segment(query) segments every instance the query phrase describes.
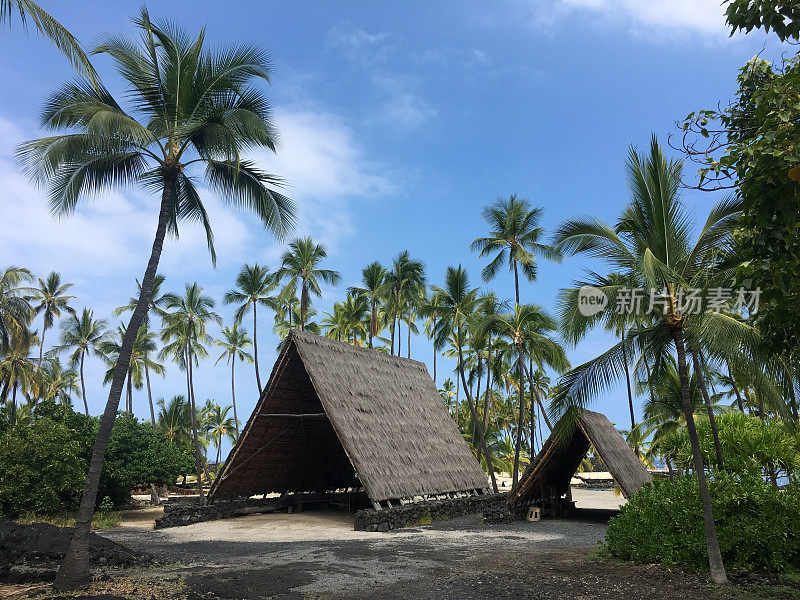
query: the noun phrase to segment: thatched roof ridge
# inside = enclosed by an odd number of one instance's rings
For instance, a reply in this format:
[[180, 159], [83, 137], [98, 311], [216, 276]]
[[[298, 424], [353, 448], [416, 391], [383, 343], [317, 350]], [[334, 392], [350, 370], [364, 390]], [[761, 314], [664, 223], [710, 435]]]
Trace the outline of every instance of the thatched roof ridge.
[[[254, 412], [212, 490], [212, 495], [240, 495], [277, 491], [320, 491], [353, 485], [356, 476], [372, 501], [486, 488], [486, 478], [446, 409], [423, 363], [357, 347], [300, 331], [292, 330]], [[286, 414], [307, 414], [309, 418], [286, 419]]]
[[569, 488], [570, 481], [590, 446], [594, 447], [626, 498], [638, 492], [644, 484], [652, 480], [652, 476], [631, 449], [611, 422], [602, 414], [584, 409], [577, 413], [565, 416], [554, 426], [554, 430], [539, 453], [528, 467], [515, 488], [511, 493], [511, 503], [521, 505], [547, 498], [553, 495], [564, 495]]

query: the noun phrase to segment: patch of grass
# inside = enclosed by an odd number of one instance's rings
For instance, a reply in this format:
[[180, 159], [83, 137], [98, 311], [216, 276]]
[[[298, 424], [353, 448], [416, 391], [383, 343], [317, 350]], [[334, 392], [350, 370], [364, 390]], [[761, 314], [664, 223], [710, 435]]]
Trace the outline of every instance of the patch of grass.
[[731, 598], [738, 600], [800, 600], [800, 590], [796, 588], [782, 585], [749, 585], [745, 587], [732, 587], [727, 591], [732, 592]]
[[[58, 513], [51, 515], [44, 515], [31, 512], [27, 512], [20, 515], [15, 521], [23, 524], [38, 523], [45, 523], [60, 527], [74, 527], [75, 517], [74, 513], [64, 512]], [[91, 530], [100, 530], [112, 528], [118, 526], [122, 519], [120, 511], [108, 511], [102, 510], [95, 512], [91, 526]]]

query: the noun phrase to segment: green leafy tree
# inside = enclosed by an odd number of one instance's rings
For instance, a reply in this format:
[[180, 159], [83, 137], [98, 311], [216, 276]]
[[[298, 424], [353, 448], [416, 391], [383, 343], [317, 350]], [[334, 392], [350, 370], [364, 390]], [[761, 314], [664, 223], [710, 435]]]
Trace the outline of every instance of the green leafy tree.
[[37, 366], [37, 371], [41, 369], [46, 331], [52, 327], [56, 318], [60, 318], [63, 310], [71, 315], [75, 314], [74, 309], [69, 305], [69, 301], [77, 297], [65, 294], [74, 285], [70, 283], [61, 283], [61, 277], [59, 273], [51, 272], [45, 281], [38, 277], [38, 287], [33, 287], [31, 297], [35, 314], [43, 316], [43, 326], [40, 341], [39, 356]]
[[128, 88], [133, 108], [141, 122], [124, 109], [106, 88], [81, 81], [65, 85], [48, 100], [43, 115], [44, 127], [69, 131], [26, 143], [19, 148], [19, 156], [34, 179], [49, 186], [50, 207], [56, 215], [70, 216], [81, 199], [101, 189], [138, 183], [161, 195], [154, 243], [142, 281], [141, 294], [130, 320], [95, 447], [71, 545], [55, 583], [60, 590], [85, 585], [89, 578], [87, 538], [103, 459], [114, 422], [136, 333], [144, 321], [167, 231], [177, 234], [179, 221], [196, 221], [204, 227], [213, 259], [213, 240], [210, 221], [191, 174], [198, 165], [205, 165], [205, 179], [223, 201], [254, 212], [269, 230], [281, 238], [292, 226], [295, 208], [289, 199], [271, 189], [282, 184], [280, 178], [262, 171], [242, 155], [254, 147], [275, 148], [275, 135], [266, 98], [254, 84], [269, 80], [269, 62], [262, 48], [239, 44], [214, 53], [204, 48], [204, 33], [192, 39], [173, 25], [162, 26], [152, 23], [146, 10], [134, 22], [142, 34], [138, 44], [116, 35], [95, 50], [111, 57]]
[[411, 258], [406, 249], [394, 259], [391, 268], [385, 276], [385, 285], [392, 318], [391, 327], [391, 354], [395, 355], [395, 339], [397, 339], [397, 356], [401, 354], [400, 350], [401, 346], [399, 331], [399, 321], [410, 308], [411, 302], [425, 290], [425, 281], [424, 264], [420, 261]]
[[0, 351], [10, 342], [10, 336], [16, 334], [22, 335], [26, 332], [32, 316], [32, 310], [28, 298], [30, 288], [21, 285], [33, 279], [29, 269], [12, 266], [0, 270]]
[[237, 441], [239, 437], [239, 423], [236, 406], [235, 383], [235, 364], [237, 359], [241, 362], [254, 362], [253, 356], [246, 350], [253, 346], [253, 341], [250, 340], [245, 329], [240, 329], [238, 323], [234, 322], [233, 326], [223, 328], [221, 333], [223, 337], [214, 342], [223, 349], [215, 364], [217, 364], [224, 359], [231, 365], [231, 383], [232, 403], [236, 436]]
[[[147, 311], [145, 315], [143, 326], [148, 329], [152, 315], [162, 316], [168, 303], [174, 299], [174, 294], [170, 293], [162, 293], [162, 288], [166, 279], [164, 275], [156, 274], [153, 280], [153, 284]], [[150, 378], [150, 370], [149, 366], [150, 362], [148, 355], [144, 355], [143, 365], [149, 406], [151, 418], [151, 426], [156, 429], [155, 413], [152, 396], [152, 390]], [[135, 310], [142, 287], [138, 279], [136, 281], [138, 292], [137, 297], [131, 297], [126, 305], [119, 307], [114, 310], [114, 315], [118, 316], [126, 312], [131, 312]]]
[[210, 402], [203, 410], [204, 415], [205, 428], [208, 435], [215, 445], [216, 451], [216, 456], [215, 465], [220, 466], [222, 440], [225, 438], [232, 442], [236, 441], [236, 431], [234, 419], [229, 416], [232, 407], [228, 406], [222, 407], [214, 402]]
[[178, 445], [191, 445], [191, 425], [190, 406], [185, 397], [181, 395], [175, 395], [167, 402], [162, 398], [156, 402], [159, 407], [159, 411], [157, 421], [157, 429], [162, 432], [169, 441]]
[[102, 346], [107, 340], [107, 324], [105, 320], [95, 319], [92, 310], [84, 308], [80, 316], [72, 313], [66, 320], [61, 323], [61, 334], [60, 345], [56, 346], [56, 351], [65, 351], [69, 353], [69, 364], [73, 367], [78, 366], [79, 370], [81, 390], [81, 396], [83, 401], [85, 414], [89, 416], [89, 411], [85, 385], [84, 368], [85, 359], [92, 354], [102, 353]]
[[268, 268], [256, 264], [251, 266], [245, 263], [236, 279], [236, 288], [227, 292], [224, 297], [224, 304], [236, 304], [235, 318], [237, 323], [241, 324], [242, 320], [252, 309], [253, 319], [253, 337], [254, 359], [250, 362], [254, 362], [257, 385], [260, 395], [263, 390], [260, 379], [258, 357], [257, 324], [257, 305], [276, 309], [278, 301], [276, 297], [268, 295], [277, 288], [279, 283], [277, 277], [270, 273]]
[[162, 331], [162, 341], [166, 343], [159, 355], [163, 357], [170, 357], [186, 372], [187, 382], [187, 394], [194, 446], [199, 498], [203, 502], [202, 475], [203, 465], [197, 421], [198, 410], [194, 393], [194, 369], [199, 363], [199, 359], [209, 356], [205, 346], [212, 339], [207, 332], [207, 327], [210, 322], [221, 324], [221, 318], [213, 309], [215, 305], [214, 299], [202, 293], [203, 288], [196, 283], [186, 284], [184, 296], [176, 296], [172, 298], [163, 317], [164, 327]]
[[540, 306], [530, 304], [522, 305], [516, 304], [514, 313], [499, 315], [490, 315], [484, 318], [478, 327], [480, 333], [484, 334], [490, 331], [496, 335], [507, 340], [515, 351], [517, 367], [519, 407], [513, 466], [513, 486], [517, 485], [524, 419], [525, 399], [525, 381], [532, 381], [533, 376], [525, 362], [529, 356], [538, 367], [547, 365], [561, 373], [569, 367], [569, 362], [563, 348], [549, 337], [557, 330], [557, 324]]
[[79, 379], [78, 373], [71, 369], [63, 367], [57, 356], [52, 358], [46, 358], [41, 370], [40, 371], [40, 393], [42, 400], [50, 400], [66, 406], [72, 406], [71, 396], [80, 392]]
[[[564, 410], [583, 406], [596, 394], [624, 373], [622, 348], [626, 347], [626, 357], [640, 351], [653, 357], [664, 357], [674, 347], [680, 377], [682, 405], [696, 460], [694, 466], [703, 507], [710, 568], [715, 582], [727, 581], [719, 549], [711, 502], [702, 462], [689, 393], [689, 370], [687, 360], [687, 341], [690, 353], [704, 348], [719, 355], [744, 362], [748, 357], [743, 354], [758, 344], [757, 332], [750, 326], [722, 312], [702, 312], [693, 315], [678, 299], [679, 290], [691, 290], [700, 282], [708, 284], [708, 274], [713, 271], [722, 282], [733, 274], [723, 268], [740, 207], [734, 199], [728, 198], [713, 207], [696, 240], [692, 240], [690, 218], [678, 195], [682, 164], [665, 158], [654, 136], [648, 154], [640, 155], [632, 148], [628, 162], [628, 176], [631, 198], [615, 227], [596, 219], [579, 219], [567, 222], [558, 229], [556, 240], [561, 250], [568, 254], [581, 253], [600, 258], [612, 266], [613, 271], [643, 283], [646, 290], [662, 299], [663, 311], [648, 313], [651, 320], [642, 326], [629, 330], [627, 338], [599, 356], [573, 369], [562, 377], [553, 401]], [[604, 310], [617, 310], [617, 295], [622, 288], [606, 283], [600, 287], [610, 300]], [[600, 316], [585, 316], [577, 326], [587, 329], [602, 320]], [[579, 296], [575, 289], [565, 295]]]
[[179, 221], [196, 221], [204, 227], [213, 259], [213, 240], [210, 221], [191, 174], [198, 165], [205, 165], [205, 179], [224, 201], [254, 212], [269, 230], [282, 238], [292, 225], [295, 210], [290, 200], [272, 189], [282, 180], [261, 170], [241, 155], [257, 146], [274, 150], [275, 131], [270, 118], [268, 101], [254, 83], [269, 80], [269, 65], [265, 52], [256, 46], [238, 45], [213, 53], [204, 48], [204, 32], [193, 40], [173, 25], [162, 26], [152, 23], [146, 9], [134, 22], [142, 34], [138, 44], [116, 35], [95, 50], [112, 58], [128, 88], [135, 117], [118, 103], [107, 89], [82, 81], [66, 84], [47, 101], [43, 116], [44, 127], [69, 132], [25, 143], [19, 149], [19, 156], [34, 179], [49, 186], [50, 207], [56, 215], [71, 215], [81, 199], [101, 189], [138, 183], [161, 195], [155, 237], [142, 282], [142, 290], [126, 330], [127, 334], [110, 390], [77, 519], [73, 541], [55, 582], [58, 589], [71, 589], [87, 583], [89, 576], [87, 541], [105, 449], [110, 438], [136, 334], [145, 319], [165, 237], [168, 231], [177, 234]]
[[514, 273], [515, 295], [516, 303], [520, 304], [519, 275], [520, 268], [528, 281], [535, 281], [537, 274], [537, 266], [535, 260], [537, 255], [552, 260], [561, 261], [558, 249], [541, 241], [544, 235], [544, 230], [539, 224], [543, 209], [531, 207], [528, 201], [513, 195], [506, 199], [502, 199], [484, 209], [482, 214], [490, 229], [489, 236], [477, 238], [471, 245], [473, 250], [478, 250], [480, 258], [495, 253], [494, 259], [482, 270], [482, 278], [487, 282], [492, 280], [503, 263], [507, 261], [510, 271]]
[[339, 272], [327, 269], [318, 268], [321, 261], [328, 256], [324, 246], [314, 243], [311, 237], [294, 239], [289, 245], [289, 249], [282, 254], [281, 261], [281, 266], [277, 273], [279, 278], [288, 280], [287, 285], [294, 289], [300, 288], [300, 327], [305, 332], [310, 302], [310, 295], [321, 296], [320, 281], [336, 286], [341, 278]]
[[[464, 348], [468, 326], [480, 302], [479, 288], [470, 288], [468, 274], [460, 265], [456, 267], [448, 267], [445, 277], [445, 284], [443, 288], [433, 286], [433, 291], [441, 297], [441, 312], [442, 316], [436, 334], [442, 346], [451, 335], [455, 335], [457, 358], [457, 371], [468, 401], [469, 411], [471, 417], [476, 426], [480, 448], [484, 457], [488, 457], [487, 464], [492, 465], [491, 457], [487, 448], [484, 430], [478, 419], [476, 406], [466, 382], [465, 373]], [[493, 469], [488, 469], [494, 491], [498, 490]]]
[[378, 261], [374, 261], [362, 269], [362, 281], [360, 287], [352, 287], [348, 289], [348, 293], [356, 293], [367, 300], [369, 307], [368, 348], [373, 349], [373, 338], [379, 334], [379, 303], [384, 292], [384, 284], [386, 279], [387, 271]]

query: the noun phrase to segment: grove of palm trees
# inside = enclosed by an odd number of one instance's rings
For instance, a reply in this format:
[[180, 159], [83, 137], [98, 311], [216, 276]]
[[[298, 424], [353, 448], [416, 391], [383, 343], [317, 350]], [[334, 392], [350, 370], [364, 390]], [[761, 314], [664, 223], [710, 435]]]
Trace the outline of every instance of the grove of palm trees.
[[[328, 30], [323, 51], [313, 57], [244, 24], [272, 7], [230, 7], [231, 28], [220, 27], [218, 7], [202, 6], [191, 17], [163, 4], [127, 10], [128, 22], [100, 17], [90, 39], [60, 7], [10, 0], [0, 2], [0, 25], [36, 35], [12, 39], [18, 53], [43, 45], [58, 79], [39, 76], [35, 106], [26, 106], [28, 123], [0, 157], [0, 180], [8, 167], [16, 178], [0, 208], [8, 238], [27, 226], [48, 232], [0, 255], [0, 587], [13, 597], [61, 598], [78, 590], [88, 598], [461, 597], [579, 597], [800, 598], [800, 421], [798, 368], [798, 166], [797, 43], [800, 13], [785, 3], [726, 0], [717, 17], [733, 48], [762, 36], [765, 55], [781, 49], [781, 59], [753, 58], [741, 69], [730, 101], [727, 87], [689, 98], [714, 110], [668, 104], [671, 121], [649, 116], [622, 128], [628, 137], [591, 157], [573, 145], [570, 164], [557, 173], [531, 161], [487, 178], [467, 155], [488, 126], [519, 140], [498, 108], [470, 83], [488, 123], [468, 142], [412, 124], [469, 109], [414, 103], [415, 78], [433, 67], [443, 77], [467, 77], [443, 65], [457, 57], [475, 71], [493, 64], [480, 50], [462, 54], [448, 46], [410, 52], [403, 67], [421, 74], [388, 75], [403, 46], [396, 34], [370, 34], [339, 18]], [[474, 494], [495, 498], [502, 511], [460, 515], [443, 525], [433, 509], [406, 531], [352, 532], [355, 512], [383, 507], [328, 501], [268, 513], [244, 502], [235, 519], [212, 519], [154, 533], [153, 522], [174, 507], [214, 507], [213, 491], [228, 458], [257, 424], [259, 398], [275, 393], [274, 380], [295, 331], [321, 336], [373, 356], [422, 362], [438, 393], [435, 401], [485, 475], [486, 486]], [[653, 481], [626, 498], [599, 446], [559, 464], [580, 463], [564, 495], [544, 480], [539, 504], [557, 500], [572, 509], [531, 519], [504, 499], [552, 453], [562, 452], [584, 409], [605, 413]], [[340, 116], [379, 96], [353, 92], [351, 78], [402, 100], [382, 125], [374, 114], [343, 126], [341, 117], [312, 118], [338, 85], [347, 97]], [[343, 146], [377, 128], [376, 147], [395, 149], [398, 165], [377, 176], [383, 160]], [[465, 495], [455, 490], [386, 501], [389, 512], [417, 503], [456, 502]], [[407, 162], [405, 135], [388, 127], [413, 128], [416, 145], [437, 147]], [[273, 494], [265, 482], [261, 503], [301, 492], [355, 494], [360, 490], [288, 489]], [[558, 2], [531, 22], [579, 14], [584, 8]], [[342, 79], [325, 79], [312, 67], [342, 56]], [[26, 224], [12, 210], [36, 204], [50, 215]], [[607, 178], [585, 177], [574, 161], [601, 162]], [[300, 424], [301, 457], [313, 449], [315, 430]], [[281, 408], [268, 418], [330, 418], [325, 413], [287, 414]], [[276, 442], [271, 438], [231, 468], [239, 469]], [[49, 536], [60, 541], [46, 552], [33, 545]], [[102, 558], [94, 531], [112, 541]], [[320, 85], [316, 99], [299, 94], [305, 85]], [[67, 529], [27, 535], [43, 523]], [[539, 115], [535, 129], [548, 136], [547, 115]], [[675, 0], [684, 16], [699, 8]], [[23, 202], [12, 195], [25, 188], [33, 199]], [[4, 140], [4, 107], [0, 101], [0, 135]]]

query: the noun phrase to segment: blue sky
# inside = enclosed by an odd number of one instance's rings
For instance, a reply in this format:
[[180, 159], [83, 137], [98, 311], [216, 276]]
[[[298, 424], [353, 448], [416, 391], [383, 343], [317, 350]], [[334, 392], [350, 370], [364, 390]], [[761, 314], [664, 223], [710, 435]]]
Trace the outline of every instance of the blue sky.
[[[486, 230], [479, 210], [498, 197], [516, 193], [544, 208], [544, 224], [550, 231], [568, 217], [590, 214], [613, 221], [626, 200], [624, 161], [628, 144], [646, 145], [652, 131], [665, 141], [675, 122], [695, 108], [712, 107], [732, 94], [738, 67], [758, 52], [775, 59], [781, 50], [759, 33], [728, 38], [718, 0], [514, 0], [497, 2], [305, 3], [186, 2], [148, 3], [152, 17], [176, 19], [191, 34], [206, 26], [206, 43], [256, 42], [267, 47], [274, 61], [273, 83], [268, 89], [282, 141], [277, 156], [256, 155], [264, 167], [288, 179], [301, 211], [297, 235], [311, 235], [329, 249], [328, 267], [342, 271], [343, 285], [327, 290], [316, 308], [327, 311], [359, 278], [362, 266], [375, 259], [386, 264], [404, 248], [425, 262], [430, 283], [440, 284], [447, 266], [463, 263], [478, 287], [482, 263], [468, 245]], [[25, 265], [41, 276], [54, 269], [75, 284], [76, 307], [88, 306], [112, 321], [111, 310], [126, 300], [143, 271], [155, 228], [156, 199], [139, 190], [116, 190], [90, 200], [70, 220], [58, 222], [48, 216], [43, 192], [28, 185], [11, 155], [14, 145], [38, 134], [37, 115], [47, 94], [73, 75], [67, 62], [45, 41], [16, 27], [0, 36], [2, 93], [0, 97], [0, 265]], [[243, 262], [260, 262], [275, 268], [282, 249], [252, 218], [223, 206], [207, 193], [217, 238], [218, 268], [212, 269], [200, 231], [184, 225], [180, 240], [166, 244], [161, 267], [171, 290], [180, 291], [185, 282], [197, 281], [219, 301]], [[134, 31], [127, 17], [138, 13], [139, 2], [84, 2], [67, 5], [44, 0], [40, 3], [90, 47], [104, 34]], [[558, 289], [567, 286], [589, 264], [581, 258], [558, 265], [541, 263], [539, 280], [522, 284], [522, 299], [552, 308]], [[229, 371], [210, 360], [197, 369], [197, 397], [229, 402]], [[623, 386], [598, 398], [595, 406], [623, 427], [628, 417]], [[99, 383], [104, 366], [93, 360], [86, 368], [90, 411], [100, 413], [108, 392]], [[237, 375], [239, 415], [248, 415], [256, 400], [253, 370], [244, 367]], [[575, 365], [605, 349], [611, 340], [598, 331], [569, 353]], [[261, 371], [270, 371], [276, 342], [268, 316], [260, 327]], [[171, 365], [165, 379], [155, 378], [155, 398], [183, 392], [181, 372]], [[710, 195], [686, 193], [687, 203], [703, 217], [716, 198]], [[96, 67], [118, 97], [122, 91], [106, 57], [97, 58]], [[501, 297], [513, 297], [512, 278], [503, 270], [490, 285]], [[412, 341], [412, 357], [431, 363], [431, 345], [421, 337]], [[135, 413], [148, 416], [145, 391], [135, 394]], [[229, 322], [232, 310], [220, 305], [219, 310]]]

